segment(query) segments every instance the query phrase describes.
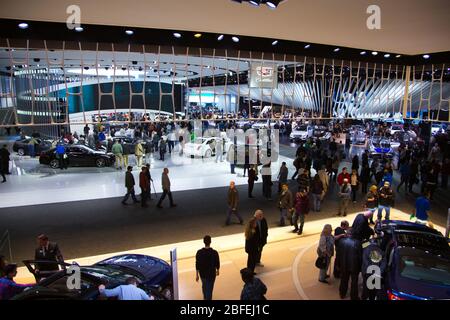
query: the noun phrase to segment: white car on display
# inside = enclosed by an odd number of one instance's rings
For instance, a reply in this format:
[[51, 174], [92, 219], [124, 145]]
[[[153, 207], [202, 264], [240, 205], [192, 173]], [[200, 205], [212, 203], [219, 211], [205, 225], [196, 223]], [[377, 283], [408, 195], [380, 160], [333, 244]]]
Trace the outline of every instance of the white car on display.
[[290, 135], [290, 138], [291, 142], [299, 141], [303, 141], [313, 136], [313, 127], [305, 124], [300, 124], [302, 125], [295, 125]]
[[401, 124], [392, 124], [392, 125], [389, 130], [389, 133], [392, 135], [396, 134], [398, 132], [403, 132], [404, 130], [403, 125]]
[[184, 154], [189, 157], [202, 157], [207, 158], [216, 155], [216, 146], [220, 140], [225, 141], [222, 150], [223, 153], [226, 153], [231, 143], [228, 139], [224, 140], [216, 137], [201, 137], [196, 139], [192, 142], [186, 143], [183, 150]]
[[273, 128], [275, 126], [276, 122], [271, 121], [267, 120], [261, 120], [254, 122], [252, 125], [252, 129], [268, 129], [270, 125], [270, 128]]
[[313, 131], [313, 135], [315, 139], [320, 139], [318, 140], [325, 141], [330, 140], [330, 139], [332, 136], [331, 132], [328, 131], [327, 127], [322, 125], [317, 125], [319, 126], [315, 126]]

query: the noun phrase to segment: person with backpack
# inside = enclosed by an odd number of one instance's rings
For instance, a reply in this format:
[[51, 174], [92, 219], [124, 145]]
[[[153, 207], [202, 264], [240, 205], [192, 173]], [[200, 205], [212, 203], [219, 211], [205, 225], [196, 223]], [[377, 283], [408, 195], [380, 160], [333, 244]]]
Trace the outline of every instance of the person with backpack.
[[[308, 191], [305, 189], [299, 189], [299, 192], [295, 195], [294, 206], [295, 211], [294, 216], [292, 220], [292, 224], [294, 225], [294, 229], [293, 232], [299, 234], [297, 235], [302, 235], [306, 215], [308, 214], [310, 209], [309, 202]], [[299, 219], [300, 221], [300, 225], [297, 224]]]

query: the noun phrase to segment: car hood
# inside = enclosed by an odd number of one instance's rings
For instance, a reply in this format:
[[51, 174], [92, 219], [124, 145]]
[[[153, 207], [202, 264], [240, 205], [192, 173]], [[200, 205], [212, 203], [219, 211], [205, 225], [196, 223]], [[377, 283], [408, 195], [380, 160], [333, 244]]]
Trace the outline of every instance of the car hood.
[[403, 297], [411, 299], [416, 299], [420, 300], [425, 299], [431, 299], [435, 300], [444, 299], [450, 299], [450, 286], [438, 285], [433, 284], [420, 281], [412, 279], [405, 278], [400, 276], [396, 278], [395, 284], [392, 289], [402, 294]]
[[111, 265], [122, 266], [133, 270], [143, 275], [144, 277], [145, 284], [150, 285], [160, 285], [163, 281], [164, 283], [170, 274], [171, 274], [172, 270], [169, 264], [163, 260], [158, 258], [144, 255], [132, 254], [126, 254], [113, 257], [96, 263], [96, 265]]

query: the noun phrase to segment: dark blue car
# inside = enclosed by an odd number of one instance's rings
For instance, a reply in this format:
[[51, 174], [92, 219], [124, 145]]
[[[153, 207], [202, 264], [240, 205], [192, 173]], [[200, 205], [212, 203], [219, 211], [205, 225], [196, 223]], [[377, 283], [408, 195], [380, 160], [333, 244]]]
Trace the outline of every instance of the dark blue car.
[[385, 287], [386, 295], [389, 300], [420, 300], [443, 299], [450, 299], [450, 251], [448, 240], [441, 233], [436, 230], [420, 224], [410, 222], [398, 221], [385, 221], [382, 227], [384, 235], [382, 247], [385, 251], [385, 256], [387, 260], [387, 268], [385, 278]]
[[150, 256], [134, 254], [125, 254], [123, 255], [115, 256], [99, 262], [91, 266], [80, 266], [80, 274], [81, 278], [80, 289], [69, 289], [67, 285], [67, 280], [70, 275], [66, 270], [71, 264], [59, 264], [61, 270], [44, 274], [36, 272], [36, 266], [49, 262], [35, 261], [24, 261], [29, 271], [39, 280], [35, 286], [14, 297], [15, 300], [96, 300], [109, 299], [99, 295], [98, 286], [103, 283], [108, 289], [125, 284], [127, 278], [134, 277], [138, 279], [139, 283], [139, 287], [145, 291], [156, 300], [173, 300], [172, 271], [171, 266], [163, 260]]

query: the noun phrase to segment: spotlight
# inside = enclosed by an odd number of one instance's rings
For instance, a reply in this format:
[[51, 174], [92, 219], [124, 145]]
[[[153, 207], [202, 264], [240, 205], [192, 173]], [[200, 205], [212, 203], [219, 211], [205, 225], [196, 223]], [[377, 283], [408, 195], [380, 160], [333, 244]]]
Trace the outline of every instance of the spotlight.
[[340, 50], [340, 48], [336, 48], [335, 47], [334, 52], [339, 52]]
[[132, 30], [127, 30], [124, 32], [128, 35], [133, 35], [134, 33], [134, 31]]
[[306, 49], [307, 49], [311, 47], [311, 46], [312, 45], [308, 44], [303, 47]]
[[28, 23], [22, 22], [23, 23], [19, 23], [18, 26], [20, 29], [27, 29], [29, 27]]
[[235, 43], [239, 42], [239, 38], [235, 36], [233, 36], [232, 39]]
[[223, 35], [219, 35], [217, 39], [219, 41], [223, 40], [224, 39], [224, 35], [222, 34]]
[[372, 53], [373, 57], [374, 56], [378, 55], [378, 52], [374, 51]]
[[76, 27], [75, 30], [76, 32], [80, 32], [84, 31], [83, 27], [79, 26], [81, 27]]
[[361, 50], [360, 55], [366, 55], [366, 51], [362, 51]]
[[396, 54], [396, 58], [400, 58], [401, 56], [399, 53], [397, 56]]
[[199, 38], [203, 35], [201, 33], [197, 33], [194, 35], [195, 38]]
[[274, 46], [278, 44], [278, 40], [276, 40], [272, 42], [272, 46]]
[[430, 55], [426, 54], [424, 55], [423, 56], [424, 59], [429, 59], [430, 57]]
[[267, 6], [268, 6], [273, 9], [276, 9], [279, 4], [282, 1], [278, 0], [270, 0], [272, 1], [268, 1], [266, 2]]
[[261, 1], [259, 0], [251, 0], [248, 2], [254, 6], [259, 6]]
[[389, 58], [390, 56], [390, 54], [386, 54], [385, 53], [384, 58]]
[[181, 34], [179, 33], [173, 33], [173, 36], [176, 38], [181, 38]]

